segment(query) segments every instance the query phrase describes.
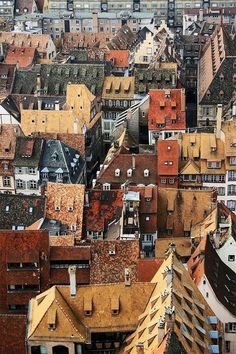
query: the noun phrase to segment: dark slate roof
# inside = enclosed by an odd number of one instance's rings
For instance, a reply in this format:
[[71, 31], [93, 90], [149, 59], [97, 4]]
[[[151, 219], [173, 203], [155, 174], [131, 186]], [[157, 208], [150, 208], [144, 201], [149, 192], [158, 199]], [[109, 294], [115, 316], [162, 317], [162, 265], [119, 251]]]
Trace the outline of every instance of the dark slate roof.
[[141, 41], [145, 40], [148, 33], [152, 32], [150, 31], [146, 26], [142, 28], [138, 33], [138, 37], [139, 37]]
[[9, 95], [1, 102], [1, 106], [10, 114], [20, 122], [20, 112], [17, 107], [13, 98]]
[[0, 229], [12, 229], [13, 226], [17, 227], [18, 226], [22, 226], [27, 227], [29, 226], [44, 216], [45, 204], [45, 197], [41, 196], [11, 195], [13, 194], [0, 194]]
[[23, 109], [34, 109], [38, 110], [39, 109], [38, 105], [40, 100], [41, 104], [41, 109], [46, 110], [55, 110], [55, 102], [57, 101], [59, 102], [60, 110], [66, 102], [66, 97], [64, 96], [44, 96], [40, 95], [40, 97], [36, 97], [35, 95], [31, 95], [27, 94], [26, 95], [18, 94], [13, 94], [8, 96], [13, 102], [16, 107], [20, 112], [20, 105], [21, 103]]
[[[203, 96], [199, 103], [202, 104], [224, 104], [224, 105], [228, 104], [232, 97], [235, 90], [235, 86], [233, 78], [236, 73], [236, 67], [233, 65], [236, 60], [236, 56], [232, 57], [226, 57], [222, 63], [219, 69], [215, 75], [210, 85]], [[222, 90], [224, 94], [222, 97], [220, 94]], [[224, 80], [221, 79], [221, 73], [224, 77]], [[207, 95], [208, 89], [210, 92], [210, 96]]]
[[224, 263], [221, 260], [213, 246], [208, 235], [205, 250], [205, 273], [210, 284], [217, 298], [228, 310], [232, 315], [236, 316], [236, 275], [233, 270], [232, 270]]
[[81, 84], [85, 84], [92, 93], [96, 95], [101, 95], [104, 77], [105, 75], [109, 75], [109, 72], [106, 72], [106, 65], [103, 63], [80, 63], [78, 64], [44, 64], [40, 66], [36, 66], [31, 70], [26, 71], [18, 70], [16, 74], [12, 90], [12, 93], [19, 94], [34, 94], [36, 91], [37, 74], [40, 74], [41, 80], [41, 90], [42, 94], [49, 95], [63, 96], [66, 95], [67, 83]]
[[[175, 68], [166, 68], [152, 69], [136, 68], [134, 73], [135, 77], [135, 93], [148, 93], [149, 89], [176, 88], [177, 82], [177, 77]], [[171, 79], [172, 75], [175, 75], [175, 86], [171, 86]]]
[[59, 168], [63, 170], [63, 173], [68, 174], [69, 179], [63, 183], [72, 183], [74, 184], [81, 180], [81, 174], [83, 171], [85, 165], [85, 161], [81, 157], [79, 151], [72, 148], [59, 140], [48, 140], [44, 142], [44, 147], [43, 151], [42, 160], [40, 164], [40, 172], [46, 167], [49, 171], [49, 180], [53, 182], [53, 179], [50, 178], [50, 174], [55, 174], [54, 177], [57, 178], [55, 173]]
[[39, 166], [42, 151], [43, 139], [39, 138], [27, 137], [17, 137], [16, 145], [16, 149], [14, 161], [13, 163], [14, 167], [35, 167]]

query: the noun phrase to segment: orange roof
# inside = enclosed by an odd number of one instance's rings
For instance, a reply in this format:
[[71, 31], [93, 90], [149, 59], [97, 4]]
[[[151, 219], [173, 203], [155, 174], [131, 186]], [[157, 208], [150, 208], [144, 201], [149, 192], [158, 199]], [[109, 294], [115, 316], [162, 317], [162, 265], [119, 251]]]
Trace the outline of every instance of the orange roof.
[[123, 68], [124, 67], [128, 67], [129, 61], [129, 51], [127, 50], [111, 50], [110, 52], [106, 53], [106, 60], [109, 61], [113, 61], [115, 67], [119, 67]]
[[178, 175], [178, 168], [179, 152], [178, 141], [176, 140], [159, 140], [157, 143], [157, 158], [158, 162], [157, 167], [157, 171], [159, 176], [168, 176], [172, 175], [174, 176]]
[[138, 281], [141, 282], [150, 282], [160, 267], [163, 261], [164, 260], [158, 259], [140, 259], [138, 263]]
[[34, 61], [35, 53], [36, 49], [31, 47], [27, 48], [14, 47], [10, 47], [8, 51], [5, 58], [4, 62], [7, 64], [18, 64], [20, 68], [27, 68], [32, 65], [33, 61]]
[[[185, 93], [184, 89], [173, 89], [171, 90], [159, 89], [157, 90], [149, 90], [150, 102], [148, 116], [148, 125], [150, 130], [160, 131], [164, 129], [179, 130], [186, 129], [185, 97]], [[157, 126], [161, 124], [163, 126]]]

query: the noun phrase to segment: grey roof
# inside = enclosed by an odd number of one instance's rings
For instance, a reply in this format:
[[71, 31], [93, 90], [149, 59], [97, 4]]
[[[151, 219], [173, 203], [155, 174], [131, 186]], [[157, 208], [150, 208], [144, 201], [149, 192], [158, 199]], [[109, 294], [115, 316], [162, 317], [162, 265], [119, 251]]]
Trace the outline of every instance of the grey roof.
[[18, 226], [22, 226], [26, 227], [29, 226], [44, 216], [45, 206], [45, 197], [41, 196], [30, 196], [20, 195], [4, 194], [0, 194], [0, 229], [12, 229], [13, 226], [17, 227]]
[[85, 84], [92, 93], [96, 95], [101, 95], [104, 77], [105, 75], [109, 75], [110, 73], [106, 71], [106, 65], [102, 63], [81, 63], [77, 64], [50, 64], [37, 65], [32, 69], [27, 71], [21, 70], [17, 70], [13, 84], [12, 93], [17, 94], [34, 94], [36, 91], [37, 74], [40, 74], [41, 80], [41, 90], [43, 94], [50, 95], [62, 96], [66, 95], [67, 84], [70, 82], [76, 84]]
[[[177, 82], [176, 68], [162, 68], [152, 69], [136, 68], [135, 71], [135, 93], [148, 93], [149, 89], [176, 88]], [[175, 85], [172, 86], [171, 81], [171, 79], [174, 74], [175, 78]]]
[[56, 181], [56, 173], [62, 173], [69, 176], [64, 178], [63, 183], [79, 183], [82, 179], [82, 175], [85, 165], [85, 161], [81, 157], [79, 151], [74, 149], [69, 146], [58, 140], [47, 140], [44, 142], [44, 146], [42, 158], [40, 166], [40, 172], [44, 172], [43, 171], [46, 167], [49, 171], [49, 181]]

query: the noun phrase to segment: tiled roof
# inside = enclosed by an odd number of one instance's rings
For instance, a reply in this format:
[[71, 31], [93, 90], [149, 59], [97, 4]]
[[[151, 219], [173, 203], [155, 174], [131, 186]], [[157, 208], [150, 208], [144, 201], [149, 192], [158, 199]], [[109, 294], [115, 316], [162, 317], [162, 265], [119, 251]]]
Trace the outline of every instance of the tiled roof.
[[[77, 293], [75, 297], [70, 297], [70, 290], [69, 286], [57, 286], [52, 288], [35, 298], [31, 300], [30, 324], [28, 334], [28, 341], [40, 337], [57, 339], [58, 337], [71, 338], [72, 333], [75, 341], [87, 343], [90, 332], [107, 332], [125, 332], [134, 330], [138, 321], [138, 318], [144, 309], [148, 298], [149, 298], [154, 287], [154, 284], [150, 283], [133, 283], [129, 286], [125, 286], [122, 282], [117, 284], [77, 286]], [[56, 327], [53, 331], [48, 330], [47, 319], [51, 311], [56, 311], [57, 316]], [[115, 317], [112, 313], [112, 309], [113, 299], [118, 299], [118, 306], [122, 309]], [[85, 312], [91, 310], [91, 315], [87, 316]]]
[[[214, 315], [212, 311], [191, 278], [181, 261], [177, 259], [176, 255], [172, 251], [162, 264], [154, 276], [151, 282], [156, 285], [149, 299], [144, 312], [139, 317], [139, 322], [135, 332], [126, 338], [125, 345], [119, 353], [126, 354], [133, 354], [137, 353], [137, 347], [140, 346], [144, 348], [147, 353], [159, 353], [163, 354], [170, 351], [175, 347], [176, 352], [199, 353], [199, 344], [203, 349], [207, 347], [206, 353], [208, 353], [208, 344], [214, 344], [214, 340], [210, 336], [209, 331], [213, 328], [208, 323], [207, 316]], [[200, 318], [201, 327], [205, 329], [201, 332], [196, 326], [196, 319]], [[168, 333], [168, 341], [164, 338]], [[162, 346], [164, 351], [159, 351]]]
[[91, 252], [90, 275], [90, 284], [96, 284], [115, 283], [124, 282], [125, 278], [125, 268], [129, 269], [132, 284], [134, 282], [140, 281], [138, 278], [137, 270], [139, 259], [139, 253], [140, 249], [138, 240], [127, 240], [129, 241], [121, 240], [93, 240], [91, 243]]
[[0, 159], [13, 160], [15, 155], [16, 140], [17, 136], [23, 135], [22, 131], [18, 125], [4, 124], [0, 126]]
[[40, 137], [46, 140], [52, 139], [54, 140], [58, 140], [69, 146], [74, 149], [79, 151], [82, 158], [86, 157], [85, 156], [85, 138], [84, 134], [79, 134], [59, 133], [45, 133], [41, 132], [39, 133], [40, 134], [36, 133], [32, 135], [35, 136]]
[[169, 248], [169, 244], [171, 243], [175, 244], [176, 248], [176, 252], [181, 258], [184, 257], [189, 257], [191, 256], [192, 242], [190, 238], [191, 237], [176, 237], [162, 238], [158, 237], [155, 243], [155, 257], [158, 258], [165, 258], [165, 253], [168, 249]]
[[178, 174], [179, 149], [178, 142], [177, 140], [159, 140], [157, 143], [157, 172], [159, 176], [177, 176]]
[[[155, 154], [136, 154], [133, 156], [129, 153], [121, 153], [120, 149], [111, 160], [106, 162], [97, 179], [97, 183], [107, 183], [116, 184], [120, 185], [124, 183], [128, 180], [133, 184], [142, 184], [146, 185], [151, 184], [156, 184], [157, 178], [157, 159]], [[132, 169], [132, 175], [127, 177], [127, 171]], [[119, 175], [115, 173], [116, 169], [120, 170]], [[146, 176], [143, 172], [147, 169], [148, 173]], [[132, 168], [135, 160], [135, 167], [133, 170]]]
[[121, 213], [123, 205], [122, 197], [123, 197], [123, 190], [107, 190], [107, 191], [92, 189], [89, 193], [89, 206], [85, 210], [85, 225], [86, 231], [102, 232], [106, 232], [109, 224], [113, 221], [117, 220], [121, 217]]
[[47, 190], [46, 194], [47, 198], [46, 207], [46, 218], [58, 220], [63, 224], [66, 224], [73, 234], [76, 232], [76, 237], [81, 239], [82, 233], [83, 210], [84, 202], [84, 194], [85, 186], [80, 184], [71, 184], [53, 183], [49, 182], [47, 186]]
[[43, 154], [40, 163], [40, 172], [42, 172], [44, 168], [48, 169], [49, 176], [49, 180], [54, 181], [50, 178], [56, 178], [55, 172], [60, 168], [64, 174], [64, 178], [63, 183], [73, 183], [75, 184], [81, 182], [83, 179], [83, 173], [85, 166], [85, 161], [81, 157], [79, 151], [74, 149], [69, 146], [58, 140], [46, 140], [44, 143]]
[[124, 25], [118, 30], [116, 34], [110, 41], [107, 46], [111, 50], [128, 50], [134, 47], [138, 40], [138, 37], [136, 33], [135, 35], [127, 25]]
[[64, 96], [66, 95], [67, 87], [68, 83], [81, 84], [86, 85], [91, 92], [96, 95], [101, 95], [105, 74], [109, 75], [109, 70], [107, 73], [105, 64], [101, 63], [88, 63], [70, 64], [45, 64], [32, 68], [30, 71], [18, 70], [15, 77], [13, 86], [12, 93], [17, 94], [33, 94], [36, 92], [37, 82], [37, 75], [40, 74], [41, 82], [41, 90], [45, 95]]
[[51, 36], [46, 34], [34, 34], [19, 32], [0, 32], [0, 43], [6, 43], [13, 46], [18, 47], [24, 47], [26, 48], [30, 47], [35, 48], [40, 52], [46, 52], [49, 42], [52, 42]]
[[158, 190], [158, 231], [159, 237], [164, 237], [168, 235], [166, 230], [172, 230], [172, 237], [183, 237], [185, 232], [189, 232], [193, 226], [202, 220], [213, 210], [215, 206], [213, 202], [213, 192], [204, 190], [185, 190], [163, 189], [163, 188]]
[[45, 198], [41, 196], [33, 196], [4, 194], [0, 194], [0, 229], [12, 229], [13, 226], [17, 228], [18, 227], [25, 227], [29, 226], [44, 216], [45, 208]]
[[16, 151], [14, 161], [14, 166], [17, 167], [38, 167], [39, 165], [40, 160], [42, 151], [43, 141], [43, 140], [39, 138], [27, 137], [17, 137], [16, 144]]
[[[150, 100], [148, 116], [148, 124], [149, 130], [153, 130], [156, 131], [164, 129], [178, 130], [185, 129], [186, 127], [185, 99], [185, 93], [183, 89], [173, 89], [169, 90], [149, 90]], [[164, 124], [163, 128], [158, 127], [158, 124]]]
[[[151, 69], [136, 68], [134, 72], [135, 80], [135, 93], [139, 93], [141, 94], [148, 93], [150, 89], [168, 89], [177, 87], [177, 64], [161, 63], [159, 68]], [[172, 82], [173, 79], [173, 84]]]
[[105, 58], [107, 59], [105, 60], [112, 61], [114, 66], [115, 67], [121, 67], [119, 68], [128, 67], [129, 65], [129, 51], [127, 50], [112, 50], [107, 53], [106, 54]]
[[162, 263], [162, 260], [158, 259], [151, 259], [145, 258], [147, 259], [140, 259], [138, 262], [138, 281], [143, 282], [150, 282], [160, 267]]
[[5, 98], [10, 92], [14, 77], [15, 73], [16, 65], [12, 65], [3, 63], [0, 63], [0, 101], [1, 99], [1, 98]]
[[134, 77], [125, 77], [111, 76], [109, 77], [105, 77], [103, 88], [102, 97], [104, 99], [133, 99], [134, 97]]
[[26, 328], [27, 316], [22, 314], [0, 314], [0, 329], [1, 327], [0, 336], [0, 341], [1, 345], [0, 352], [2, 354], [6, 353], [17, 354], [25, 354], [25, 344]]
[[14, 47], [10, 47], [5, 57], [4, 62], [4, 63], [8, 64], [12, 64], [14, 65], [18, 64], [20, 69], [26, 69], [30, 67], [33, 63], [35, 57], [36, 51], [36, 49], [34, 48], [24, 48]]
[[113, 37], [114, 36], [112, 33], [104, 32], [100, 32], [98, 33], [65, 33], [63, 37], [63, 46], [65, 49], [82, 48], [94, 48], [92, 47], [101, 48], [106, 48], [108, 43]]

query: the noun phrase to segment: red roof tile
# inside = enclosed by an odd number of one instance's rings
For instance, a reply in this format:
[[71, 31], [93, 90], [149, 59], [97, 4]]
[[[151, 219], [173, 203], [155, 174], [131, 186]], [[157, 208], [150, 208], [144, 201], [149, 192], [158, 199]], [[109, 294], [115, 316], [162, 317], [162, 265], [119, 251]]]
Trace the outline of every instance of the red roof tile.
[[156, 259], [140, 259], [138, 263], [138, 281], [141, 282], [150, 282], [160, 267], [163, 261], [164, 260]]
[[100, 190], [91, 190], [89, 194], [89, 207], [85, 211], [85, 220], [86, 230], [89, 231], [99, 232], [107, 230], [108, 224], [120, 216], [123, 204], [122, 198], [123, 196], [123, 190], [110, 190], [106, 191]]
[[27, 315], [19, 315], [13, 314], [15, 315], [0, 315], [0, 329], [1, 327], [0, 336], [0, 354], [26, 354], [25, 341], [26, 329]]
[[174, 176], [178, 175], [178, 170], [179, 152], [178, 141], [176, 140], [159, 140], [157, 143], [157, 149], [158, 153], [157, 157], [158, 163], [158, 175], [161, 176]]
[[121, 67], [119, 68], [128, 67], [129, 63], [129, 51], [127, 50], [111, 50], [110, 52], [106, 54], [106, 59], [107, 61], [111, 61], [113, 62], [115, 67]]
[[[160, 131], [164, 129], [181, 130], [186, 128], [185, 100], [185, 93], [183, 89], [177, 89], [167, 90], [162, 89], [162, 90], [149, 90], [150, 102], [148, 116], [148, 122], [149, 130]], [[161, 124], [165, 126], [159, 127], [157, 126]]]
[[17, 64], [18, 62], [19, 67], [23, 69], [30, 67], [33, 63], [35, 55], [36, 49], [34, 48], [26, 48], [12, 47], [10, 48], [9, 48], [5, 58], [4, 63], [9, 64]]

